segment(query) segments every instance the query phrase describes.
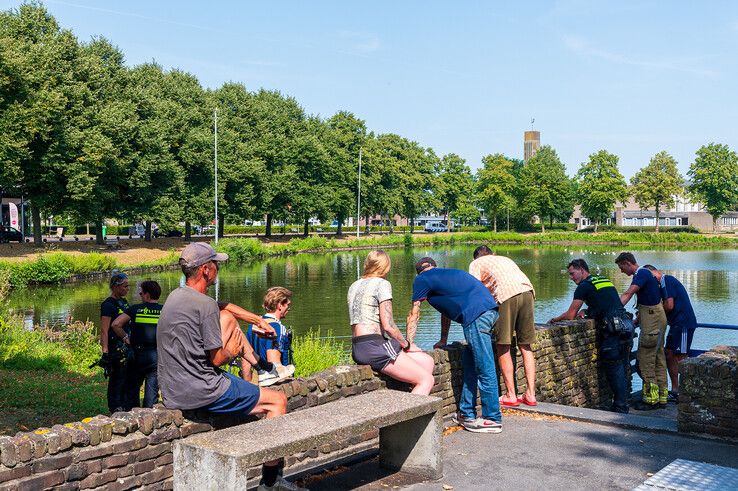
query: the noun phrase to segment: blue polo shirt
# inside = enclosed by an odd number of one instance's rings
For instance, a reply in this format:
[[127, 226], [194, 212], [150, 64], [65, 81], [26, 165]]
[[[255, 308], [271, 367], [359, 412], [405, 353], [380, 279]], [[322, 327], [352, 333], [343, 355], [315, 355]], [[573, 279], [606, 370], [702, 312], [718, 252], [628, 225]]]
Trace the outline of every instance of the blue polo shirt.
[[276, 333], [276, 339], [266, 339], [258, 336], [252, 331], [253, 324], [250, 324], [246, 333], [246, 337], [260, 358], [267, 359], [267, 350], [278, 350], [281, 355], [281, 363], [284, 365], [290, 364], [289, 353], [288, 338], [285, 326], [279, 321], [268, 313], [261, 317], [267, 320], [274, 329]]
[[477, 279], [465, 271], [455, 269], [439, 268], [433, 268], [416, 276], [413, 285], [412, 302], [426, 300], [438, 311], [443, 315], [463, 326], [467, 326], [476, 320], [483, 313], [497, 308], [497, 304], [488, 289]]
[[651, 271], [640, 266], [636, 271], [632, 280], [632, 285], [636, 285], [640, 287], [637, 293], [637, 304], [645, 306], [653, 306], [659, 304], [661, 301], [661, 293], [659, 283], [653, 275]]
[[672, 310], [666, 314], [668, 322], [671, 327], [683, 329], [695, 329], [697, 324], [696, 317], [687, 292], [683, 284], [673, 276], [663, 274], [661, 280], [661, 292], [664, 299], [674, 298], [674, 306]]

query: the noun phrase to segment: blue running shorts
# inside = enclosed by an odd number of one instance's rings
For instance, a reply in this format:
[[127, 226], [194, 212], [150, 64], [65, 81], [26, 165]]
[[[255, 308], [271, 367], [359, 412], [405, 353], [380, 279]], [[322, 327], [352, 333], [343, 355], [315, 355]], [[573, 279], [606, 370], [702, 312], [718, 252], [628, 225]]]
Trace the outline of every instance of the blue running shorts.
[[670, 327], [666, 339], [665, 348], [672, 351], [676, 354], [688, 354], [692, 344], [695, 329], [689, 329], [671, 326]]
[[260, 395], [260, 387], [227, 372], [223, 374], [231, 380], [231, 384], [224, 394], [217, 400], [201, 409], [216, 413], [231, 413], [250, 414], [258, 402]]

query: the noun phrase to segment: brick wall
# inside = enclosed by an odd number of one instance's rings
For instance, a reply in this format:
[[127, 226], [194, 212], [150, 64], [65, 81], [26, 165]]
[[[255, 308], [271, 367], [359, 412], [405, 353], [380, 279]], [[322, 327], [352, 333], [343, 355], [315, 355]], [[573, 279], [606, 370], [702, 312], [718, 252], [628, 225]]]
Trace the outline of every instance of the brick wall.
[[716, 346], [711, 350], [695, 358], [687, 359], [679, 365], [680, 381], [680, 390], [678, 408], [678, 428], [681, 432], [704, 433], [722, 437], [738, 438], [738, 346]]
[[[136, 409], [130, 412], [90, 418], [77, 422], [20, 433], [13, 437], [0, 437], [0, 491], [8, 489], [106, 489], [121, 490], [137, 488], [154, 489], [172, 489], [172, 441], [196, 433], [247, 422], [248, 418], [217, 418], [205, 413], [162, 409]], [[575, 321], [538, 330], [538, 340], [533, 346], [538, 366], [537, 387], [539, 400], [578, 406], [596, 406], [609, 399], [609, 394], [601, 389], [604, 383], [598, 375], [594, 328], [590, 322]], [[273, 387], [286, 393], [290, 412], [385, 387], [407, 390], [406, 386], [376, 375], [366, 366], [337, 366], [311, 376]], [[436, 383], [431, 393], [444, 399], [444, 415], [455, 412], [461, 388], [461, 351], [464, 345], [454, 344], [446, 350], [436, 350], [431, 353], [436, 363], [434, 374]], [[378, 431], [370, 431], [289, 457], [286, 465], [296, 470], [312, 467], [321, 463], [376, 447]], [[519, 392], [525, 388], [522, 365], [518, 362]], [[256, 468], [250, 474], [257, 476], [260, 470]]]

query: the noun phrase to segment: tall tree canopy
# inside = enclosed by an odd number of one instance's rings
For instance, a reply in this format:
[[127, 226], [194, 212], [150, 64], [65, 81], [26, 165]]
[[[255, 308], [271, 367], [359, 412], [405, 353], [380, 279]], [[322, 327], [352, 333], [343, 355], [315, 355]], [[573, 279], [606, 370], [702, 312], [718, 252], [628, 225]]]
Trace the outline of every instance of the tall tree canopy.
[[738, 206], [738, 155], [726, 145], [722, 144], [711, 143], [698, 148], [695, 160], [691, 165], [688, 174], [691, 181], [689, 191], [698, 201], [702, 203], [713, 218], [713, 230], [718, 232], [719, 226], [718, 219], [724, 213]]
[[482, 158], [482, 165], [477, 174], [477, 198], [487, 215], [493, 219], [493, 226], [495, 233], [497, 229], [497, 219], [500, 212], [510, 208], [515, 202], [514, 194], [516, 183], [516, 179], [513, 173], [514, 163], [501, 154], [492, 154]]
[[653, 156], [648, 164], [637, 172], [631, 180], [633, 197], [642, 209], [654, 208], [656, 216], [656, 232], [659, 232], [659, 220], [662, 206], [674, 207], [675, 197], [683, 192], [684, 181], [677, 168], [677, 161], [666, 152], [662, 151]]
[[560, 219], [567, 218], [571, 215], [574, 200], [572, 182], [566, 174], [565, 167], [552, 147], [546, 145], [541, 147], [535, 156], [530, 159], [520, 172], [520, 192], [523, 207], [527, 212], [538, 216], [541, 224], [541, 232], [545, 231], [544, 221], [547, 217], [551, 223], [556, 218]]
[[598, 225], [609, 218], [613, 212], [616, 202], [625, 202], [628, 197], [627, 183], [618, 168], [618, 157], [603, 149], [590, 155], [588, 162], [583, 163], [577, 174], [577, 194], [581, 207], [582, 215], [592, 219], [595, 224], [595, 232]]

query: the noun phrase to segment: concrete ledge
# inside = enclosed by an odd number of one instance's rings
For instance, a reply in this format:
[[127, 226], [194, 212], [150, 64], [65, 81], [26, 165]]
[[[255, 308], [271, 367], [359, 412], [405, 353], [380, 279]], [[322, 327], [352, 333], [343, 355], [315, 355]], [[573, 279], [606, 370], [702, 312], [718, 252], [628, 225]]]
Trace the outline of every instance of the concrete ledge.
[[660, 433], [677, 433], [677, 423], [673, 420], [636, 414], [624, 414], [601, 410], [539, 402], [537, 406], [532, 407], [523, 405], [508, 409], [523, 412], [565, 417], [569, 419], [603, 425], [636, 429]]

